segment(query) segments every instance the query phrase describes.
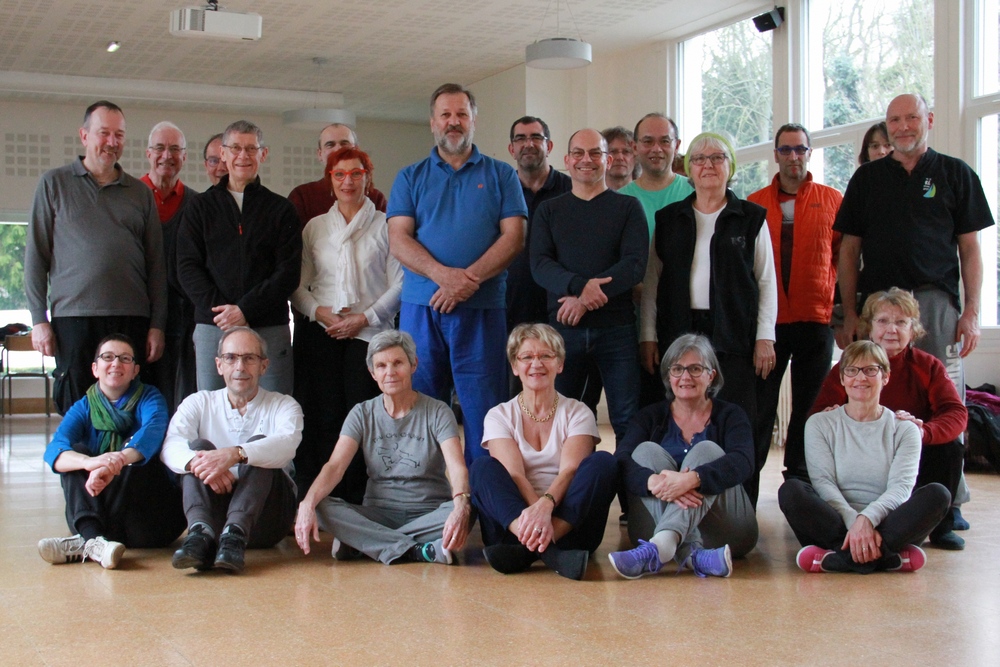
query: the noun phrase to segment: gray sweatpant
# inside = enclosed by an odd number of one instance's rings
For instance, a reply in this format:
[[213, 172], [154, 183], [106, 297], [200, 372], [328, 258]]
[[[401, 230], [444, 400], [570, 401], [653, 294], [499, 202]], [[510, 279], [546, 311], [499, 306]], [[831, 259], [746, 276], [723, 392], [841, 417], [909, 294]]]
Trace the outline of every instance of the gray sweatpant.
[[[705, 495], [699, 507], [688, 509], [661, 500], [653, 496], [629, 496], [629, 535], [634, 545], [640, 539], [648, 540], [655, 534], [667, 530], [675, 532], [681, 536], [676, 558], [682, 563], [693, 547], [717, 548], [729, 543], [733, 557], [741, 557], [753, 549], [758, 540], [758, 526], [753, 506], [741, 483], [716, 495]], [[654, 471], [680, 470], [678, 463], [657, 443], [645, 442], [637, 446], [631, 457], [639, 464]], [[691, 448], [683, 462], [684, 467], [693, 469], [722, 457], [726, 453], [712, 441], [703, 441]]]
[[390, 564], [402, 556], [413, 546], [432, 541], [439, 556], [443, 553], [441, 541], [444, 526], [454, 507], [454, 500], [449, 500], [432, 509], [422, 508], [386, 508], [351, 504], [339, 498], [325, 497], [316, 508], [318, 526], [323, 530], [331, 533], [342, 542], [385, 564]]

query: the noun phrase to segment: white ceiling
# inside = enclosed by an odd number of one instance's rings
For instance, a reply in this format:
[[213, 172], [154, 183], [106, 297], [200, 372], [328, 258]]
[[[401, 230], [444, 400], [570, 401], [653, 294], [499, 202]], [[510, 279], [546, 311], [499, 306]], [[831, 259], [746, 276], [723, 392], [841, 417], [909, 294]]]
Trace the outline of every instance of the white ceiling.
[[[169, 35], [169, 11], [199, 3], [179, 0], [1, 0], [0, 5], [0, 97], [13, 99], [64, 100], [99, 96], [100, 81], [82, 79], [83, 93], [64, 77], [95, 77], [122, 81], [175, 82], [168, 90], [191, 84], [300, 91], [292, 106], [301, 106], [302, 94], [343, 93], [345, 106], [363, 118], [420, 121], [426, 116], [425, 101], [433, 88], [446, 81], [470, 84], [523, 63], [525, 45], [537, 39], [558, 36], [580, 37], [593, 44], [594, 58], [687, 33], [763, 7], [760, 0], [572, 0], [569, 5], [577, 31], [562, 0], [557, 33], [554, 0], [229, 0], [220, 4], [233, 11], [252, 11], [263, 15], [263, 37], [256, 43], [176, 37]], [[109, 54], [104, 49], [111, 39], [123, 43], [118, 53]], [[259, 106], [281, 111], [279, 102], [271, 100]], [[187, 108], [213, 106], [186, 100]], [[314, 58], [327, 59], [321, 67], [312, 62]], [[24, 85], [24, 78], [34, 79], [35, 86]]]

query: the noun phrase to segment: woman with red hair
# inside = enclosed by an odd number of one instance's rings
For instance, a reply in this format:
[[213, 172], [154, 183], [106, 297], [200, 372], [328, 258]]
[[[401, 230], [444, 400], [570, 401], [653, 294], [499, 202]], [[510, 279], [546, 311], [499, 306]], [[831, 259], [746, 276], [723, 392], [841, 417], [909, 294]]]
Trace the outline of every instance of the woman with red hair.
[[[328, 156], [326, 172], [337, 200], [328, 212], [311, 219], [304, 228], [300, 286], [291, 296], [293, 306], [307, 318], [296, 338], [295, 363], [295, 396], [304, 412], [303, 438], [295, 459], [297, 484], [301, 494], [305, 492], [324, 463], [329, 459], [346, 415], [355, 404], [379, 395], [379, 388], [368, 371], [365, 360], [369, 341], [375, 334], [393, 328], [400, 301], [403, 269], [389, 251], [386, 217], [367, 196], [372, 187], [373, 164], [365, 152], [353, 147], [344, 147]], [[367, 477], [360, 453], [332, 494], [359, 505], [364, 497]]]

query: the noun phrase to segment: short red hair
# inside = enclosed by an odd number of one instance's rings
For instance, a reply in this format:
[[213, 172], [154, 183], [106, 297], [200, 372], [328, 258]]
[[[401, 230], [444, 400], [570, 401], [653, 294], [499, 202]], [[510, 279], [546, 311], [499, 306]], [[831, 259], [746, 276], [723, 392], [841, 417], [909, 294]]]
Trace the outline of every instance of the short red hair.
[[360, 161], [367, 174], [365, 194], [368, 195], [372, 187], [372, 180], [374, 168], [371, 159], [367, 153], [356, 147], [343, 147], [330, 154], [327, 159], [326, 168], [326, 174], [331, 174], [335, 165], [342, 161], [356, 159]]

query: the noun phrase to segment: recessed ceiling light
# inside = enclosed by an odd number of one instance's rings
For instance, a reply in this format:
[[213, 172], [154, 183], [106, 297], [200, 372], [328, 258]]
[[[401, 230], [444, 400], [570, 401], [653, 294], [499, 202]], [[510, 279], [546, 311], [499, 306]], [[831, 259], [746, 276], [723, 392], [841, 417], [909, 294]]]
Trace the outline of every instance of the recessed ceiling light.
[[112, 41], [108, 43], [106, 48], [107, 52], [112, 53], [118, 51], [121, 45], [119, 41]]

